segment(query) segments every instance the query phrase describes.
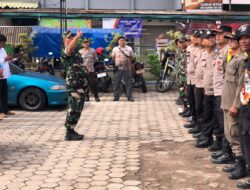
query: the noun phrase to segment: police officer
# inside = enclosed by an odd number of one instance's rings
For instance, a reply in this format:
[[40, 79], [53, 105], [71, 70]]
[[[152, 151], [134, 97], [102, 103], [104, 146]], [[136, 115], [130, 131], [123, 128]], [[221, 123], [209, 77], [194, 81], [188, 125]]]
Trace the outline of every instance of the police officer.
[[[97, 55], [95, 49], [90, 47], [90, 43], [88, 39], [84, 39], [82, 43], [83, 48], [79, 50], [79, 52], [81, 55], [83, 59], [83, 61], [82, 65], [85, 69], [87, 73], [88, 78], [88, 82], [92, 92], [94, 94], [95, 100], [96, 102], [100, 102], [100, 100], [98, 94], [98, 90], [97, 86], [95, 70], [94, 69], [94, 65], [97, 60]], [[86, 92], [85, 101], [89, 101], [89, 90]]]
[[63, 34], [65, 48], [64, 48], [62, 57], [62, 61], [65, 67], [66, 77], [67, 99], [67, 113], [66, 120], [65, 124], [66, 130], [65, 140], [82, 140], [84, 136], [77, 133], [74, 129], [81, 115], [84, 104], [85, 93], [88, 86], [87, 76], [85, 72], [81, 66], [82, 61], [83, 61], [81, 56], [79, 52], [76, 47], [78, 40], [82, 37], [83, 33], [79, 31], [74, 38], [73, 34], [69, 30]]
[[[247, 60], [246, 69], [247, 67], [245, 74], [244, 83], [244, 87], [242, 93], [241, 99], [242, 105], [240, 109], [240, 135], [241, 145], [243, 156], [247, 166], [248, 176], [250, 176], [250, 25], [242, 25], [240, 29], [240, 37], [239, 41], [241, 49], [245, 51], [247, 54], [248, 62]], [[237, 184], [238, 187], [242, 189], [250, 189], [250, 177], [246, 182], [240, 183]], [[243, 163], [242, 161], [242, 169], [244, 168]]]
[[118, 70], [115, 74], [114, 89], [114, 101], [119, 101], [120, 97], [120, 92], [122, 83], [122, 79], [124, 80], [126, 91], [127, 100], [131, 102], [135, 102], [134, 101], [132, 94], [132, 68], [133, 66], [132, 62], [134, 59], [134, 53], [131, 47], [126, 45], [126, 39], [124, 36], [120, 36], [119, 38], [118, 36], [118, 42], [119, 46], [115, 47], [112, 51], [112, 58], [115, 63], [116, 67], [117, 65]]
[[210, 30], [208, 30], [204, 32], [202, 41], [204, 48], [206, 52], [204, 59], [204, 61], [202, 61], [202, 65], [204, 73], [203, 79], [204, 93], [203, 105], [204, 107], [204, 116], [202, 122], [201, 132], [197, 134], [197, 141], [195, 147], [200, 148], [204, 148], [208, 147], [212, 144], [213, 140], [212, 134], [214, 125], [216, 125], [217, 121], [215, 120], [214, 113], [214, 103], [215, 99], [214, 96], [213, 77], [213, 73], [214, 67], [213, 62], [215, 58], [215, 34]]
[[[238, 133], [239, 121], [238, 111], [240, 104], [240, 98], [239, 100], [240, 91], [243, 85], [244, 66], [245, 65], [241, 63], [245, 56], [240, 49], [236, 34], [231, 34], [224, 37], [229, 39], [229, 49], [224, 60], [225, 70], [224, 81], [221, 99], [221, 108], [223, 109], [224, 121], [224, 132], [226, 139], [223, 144], [222, 150], [222, 154], [216, 158], [212, 159], [212, 162], [217, 163], [224, 164], [230, 162], [234, 160], [233, 151], [237, 157], [241, 156], [241, 152]], [[226, 172], [230, 171], [230, 167], [226, 167], [222, 170]]]

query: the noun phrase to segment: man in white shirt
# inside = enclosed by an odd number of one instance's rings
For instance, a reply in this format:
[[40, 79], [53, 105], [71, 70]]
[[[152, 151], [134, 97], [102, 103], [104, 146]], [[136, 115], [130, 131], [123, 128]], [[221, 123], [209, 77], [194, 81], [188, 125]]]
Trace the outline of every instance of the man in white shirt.
[[8, 111], [8, 92], [7, 79], [10, 75], [10, 70], [8, 61], [12, 60], [14, 58], [10, 55], [7, 55], [7, 54], [4, 48], [7, 39], [4, 35], [0, 34], [0, 63], [2, 67], [2, 75], [0, 79], [0, 118], [3, 118], [7, 116], [8, 115], [13, 115], [13, 113]]
[[120, 96], [120, 92], [122, 81], [123, 78], [125, 84], [126, 90], [126, 94], [128, 101], [129, 101], [133, 102], [134, 100], [132, 96], [132, 60], [134, 60], [134, 55], [133, 51], [131, 47], [126, 45], [126, 40], [124, 36], [119, 36], [118, 41], [119, 46], [115, 47], [112, 52], [112, 58], [115, 63], [115, 65], [118, 69], [119, 70], [115, 73], [114, 88], [114, 101], [119, 101]]

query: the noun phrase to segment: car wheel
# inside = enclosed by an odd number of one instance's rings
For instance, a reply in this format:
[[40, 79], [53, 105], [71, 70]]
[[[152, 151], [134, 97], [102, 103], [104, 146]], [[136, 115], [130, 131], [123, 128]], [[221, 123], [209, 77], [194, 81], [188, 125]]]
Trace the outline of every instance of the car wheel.
[[28, 88], [24, 90], [23, 90], [20, 96], [19, 101], [20, 104], [23, 109], [30, 111], [35, 111], [42, 110], [45, 106], [46, 102], [46, 98], [45, 95], [40, 89], [36, 88]]

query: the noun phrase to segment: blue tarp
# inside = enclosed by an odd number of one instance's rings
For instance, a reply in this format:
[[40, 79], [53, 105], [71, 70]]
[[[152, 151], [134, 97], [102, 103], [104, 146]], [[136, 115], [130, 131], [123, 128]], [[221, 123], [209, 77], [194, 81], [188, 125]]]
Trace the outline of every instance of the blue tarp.
[[[33, 37], [34, 41], [34, 45], [38, 47], [37, 51], [33, 52], [33, 57], [49, 57], [49, 52], [53, 52], [53, 57], [58, 58], [59, 58], [61, 54], [61, 50], [60, 46], [61, 40], [60, 29], [58, 28], [48, 28], [36, 26], [32, 27], [32, 31], [31, 36]], [[118, 33], [122, 34], [121, 30], [117, 29], [89, 29], [83, 28], [85, 29], [80, 29], [83, 32], [83, 38], [89, 38], [92, 40], [91, 47], [95, 48], [99, 47], [103, 47], [103, 48], [107, 47], [109, 43], [113, 38], [112, 39], [112, 34], [117, 33]], [[75, 33], [79, 30], [79, 29], [71, 29], [69, 30]]]

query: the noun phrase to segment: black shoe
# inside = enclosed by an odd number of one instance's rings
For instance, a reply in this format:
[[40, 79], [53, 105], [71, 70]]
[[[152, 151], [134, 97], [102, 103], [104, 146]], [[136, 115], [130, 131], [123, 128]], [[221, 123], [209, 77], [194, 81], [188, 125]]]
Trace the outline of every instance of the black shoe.
[[67, 129], [65, 137], [65, 140], [72, 141], [78, 141], [83, 139], [84, 137], [84, 135], [81, 135], [74, 131], [74, 129]]
[[237, 187], [241, 189], [250, 189], [250, 179], [249, 179], [245, 182], [241, 182], [237, 183]]
[[217, 164], [229, 164], [234, 162], [234, 157], [231, 155], [227, 153], [225, 153], [219, 157], [215, 158], [213, 158], [211, 159], [212, 163]]
[[214, 159], [219, 157], [223, 155], [225, 153], [221, 150], [214, 152], [211, 153], [211, 158], [213, 158]]
[[190, 110], [187, 108], [185, 109], [181, 112], [178, 114], [181, 116]]
[[195, 127], [195, 123], [191, 122], [192, 123], [184, 124], [184, 126], [182, 127], [186, 128], [190, 129], [188, 128], [194, 128]]
[[90, 98], [89, 100], [89, 96], [86, 96], [85, 98], [85, 102], [89, 102]]
[[183, 117], [188, 117], [192, 116], [192, 113], [189, 111], [187, 112], [186, 113], [181, 116]]
[[116, 97], [112, 100], [115, 101], [119, 101], [119, 98]]
[[212, 138], [206, 137], [204, 137], [204, 139], [200, 141], [197, 141], [196, 145], [194, 146], [197, 148], [206, 148], [212, 145], [213, 141]]
[[196, 125], [195, 127], [188, 130], [188, 133], [191, 134], [197, 134], [197, 133], [201, 132], [201, 130], [200, 126]]
[[100, 101], [99, 97], [95, 97], [95, 101], [97, 102], [101, 102]]
[[202, 136], [202, 132], [198, 132], [200, 133], [192, 134], [193, 139], [194, 138], [198, 138]]
[[222, 149], [222, 138], [220, 137], [216, 137], [216, 141], [215, 139], [214, 143], [207, 149], [211, 152], [218, 151]]
[[129, 98], [128, 101], [132, 102], [136, 101], [132, 98]]
[[179, 98], [175, 100], [177, 105], [183, 105], [184, 103], [183, 104], [183, 99], [179, 97]]
[[244, 161], [243, 157], [239, 156], [241, 157], [236, 157], [235, 164], [235, 169], [231, 172], [230, 172], [228, 177], [229, 179], [233, 179], [233, 180], [242, 178], [247, 176], [248, 174], [245, 161]]
[[235, 163], [232, 164], [228, 166], [226, 166], [221, 170], [224, 172], [230, 173], [234, 171], [236, 167], [235, 164]]

